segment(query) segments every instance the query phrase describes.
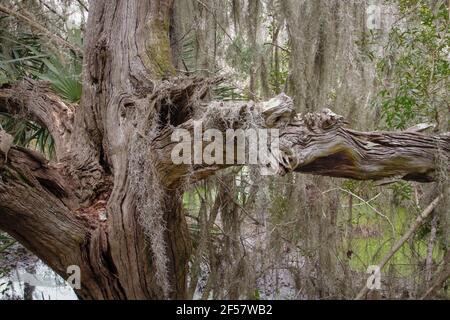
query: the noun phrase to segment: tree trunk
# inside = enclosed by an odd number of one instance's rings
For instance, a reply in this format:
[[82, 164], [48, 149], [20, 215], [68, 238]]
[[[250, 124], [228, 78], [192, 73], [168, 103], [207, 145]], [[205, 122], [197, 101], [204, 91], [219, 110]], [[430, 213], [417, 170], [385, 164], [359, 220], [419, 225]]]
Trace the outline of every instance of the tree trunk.
[[294, 171], [331, 176], [378, 180], [386, 178], [432, 181], [435, 175], [437, 153], [448, 159], [450, 136], [444, 135], [431, 137], [417, 133], [366, 133], [345, 129], [343, 119], [328, 110], [316, 114], [296, 115], [290, 98], [284, 95], [263, 103], [225, 103], [213, 102], [206, 105], [202, 100], [218, 79], [178, 78], [167, 80], [174, 75], [170, 44], [171, 0], [112, 1], [100, 0], [91, 3], [85, 40], [83, 94], [80, 105], [69, 105], [53, 94], [46, 84], [27, 79], [13, 87], [0, 89], [0, 110], [30, 118], [48, 128], [56, 142], [56, 161], [49, 162], [36, 152], [11, 145], [11, 137], [0, 130], [0, 228], [10, 234], [66, 279], [68, 266], [79, 265], [81, 272], [81, 289], [75, 291], [82, 299], [144, 299], [185, 298], [190, 244], [189, 237], [181, 200], [187, 176], [202, 179], [225, 167], [221, 165], [176, 165], [169, 159], [174, 143], [169, 139], [175, 128], [193, 129], [193, 119], [204, 120], [205, 128], [235, 129], [247, 127], [252, 119], [261, 119], [253, 124], [261, 128], [279, 128], [281, 132], [281, 153], [275, 155], [280, 164], [279, 175]]
[[[53, 113], [46, 107], [57, 105], [48, 99], [48, 90], [30, 90], [29, 99], [7, 96], [10, 92], [3, 91], [2, 97], [8, 101], [5, 105], [10, 106], [35, 100], [37, 94], [45, 97], [39, 101], [49, 103], [43, 107], [29, 104], [23, 109], [36, 111], [41, 110], [44, 115], [34, 117], [49, 128], [56, 140], [57, 158], [65, 167], [58, 169], [62, 176], [71, 178], [64, 187], [50, 185], [51, 181], [44, 171], [42, 181], [20, 163], [16, 167], [14, 161], [29, 161], [32, 166], [47, 170], [44, 159], [34, 160], [28, 151], [10, 150], [10, 166], [6, 167], [19, 177], [23, 175], [32, 181], [8, 181], [7, 189], [1, 194], [0, 216], [2, 228], [18, 239], [65, 278], [67, 265], [80, 265], [82, 289], [76, 292], [81, 298], [104, 299], [132, 299], [181, 298], [185, 296], [186, 271], [189, 245], [186, 226], [179, 199], [175, 199], [164, 189], [162, 198], [166, 204], [163, 217], [167, 224], [164, 233], [165, 245], [161, 254], [167, 257], [166, 283], [162, 283], [156, 277], [157, 269], [151, 243], [146, 243], [145, 233], [139, 222], [141, 213], [137, 207], [136, 193], [141, 186], [134, 186], [129, 174], [130, 150], [135, 126], [141, 129], [152, 122], [151, 97], [157, 80], [173, 74], [169, 41], [169, 25], [171, 1], [148, 1], [96, 1], [91, 4], [85, 42], [83, 95], [81, 103], [76, 109], [74, 119], [63, 119], [73, 122], [69, 129], [52, 128], [52, 123], [60, 123], [46, 118], [50, 113], [59, 116], [63, 112]], [[73, 190], [74, 196], [64, 203], [59, 199], [67, 190]], [[106, 222], [99, 218], [106, 211]], [[58, 131], [66, 138], [60, 142]], [[26, 195], [27, 201], [17, 197]]]

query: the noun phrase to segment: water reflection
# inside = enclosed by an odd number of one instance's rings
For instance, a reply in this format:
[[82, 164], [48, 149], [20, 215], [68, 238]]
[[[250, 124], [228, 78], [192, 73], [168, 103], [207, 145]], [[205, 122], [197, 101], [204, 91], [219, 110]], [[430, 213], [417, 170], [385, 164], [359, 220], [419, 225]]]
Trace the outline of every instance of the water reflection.
[[47, 266], [42, 261], [38, 261], [32, 268], [28, 267], [18, 266], [9, 272], [6, 276], [0, 277], [0, 300], [8, 300], [12, 299], [16, 300], [21, 299], [46, 300], [78, 300], [72, 288], [67, 284], [65, 280], [58, 275]]

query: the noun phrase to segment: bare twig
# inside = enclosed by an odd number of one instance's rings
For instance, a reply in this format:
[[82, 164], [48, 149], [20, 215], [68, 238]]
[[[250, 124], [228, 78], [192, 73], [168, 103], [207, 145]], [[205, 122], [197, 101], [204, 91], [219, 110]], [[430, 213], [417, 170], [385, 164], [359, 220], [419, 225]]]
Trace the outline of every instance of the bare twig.
[[[380, 270], [383, 268], [392, 257], [403, 245], [409, 238], [411, 238], [418, 229], [424, 222], [433, 212], [435, 208], [443, 196], [441, 194], [431, 202], [429, 206], [417, 217], [415, 221], [405, 234], [397, 241], [391, 249], [388, 254], [386, 254], [378, 266], [379, 266]], [[368, 286], [364, 286], [360, 291], [354, 300], [360, 300], [366, 295], [369, 290]]]
[[24, 15], [14, 11], [0, 4], [0, 11], [5, 13], [10, 16], [12, 16], [23, 22], [24, 22], [33, 28], [46, 35], [54, 44], [68, 48], [72, 50], [81, 56], [83, 55], [83, 50], [77, 46], [69, 42], [57, 35], [52, 33], [47, 29], [35, 21]]
[[395, 235], [395, 228], [390, 219], [385, 215], [379, 211], [379, 210], [372, 206], [369, 202], [374, 200], [374, 198], [368, 201], [365, 200], [359, 196], [348, 190], [343, 188], [333, 188], [335, 189], [328, 190], [322, 193], [324, 194], [335, 190], [339, 190], [343, 192], [347, 193], [358, 199], [368, 206], [370, 208], [377, 214], [386, 220], [389, 224], [391, 226], [393, 238]]

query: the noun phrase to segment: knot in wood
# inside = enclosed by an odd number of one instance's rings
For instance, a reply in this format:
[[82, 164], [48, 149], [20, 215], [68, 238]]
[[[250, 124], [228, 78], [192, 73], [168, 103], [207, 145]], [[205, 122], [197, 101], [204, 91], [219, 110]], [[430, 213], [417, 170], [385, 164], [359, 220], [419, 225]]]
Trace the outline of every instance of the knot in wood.
[[295, 116], [292, 99], [288, 96], [283, 93], [268, 101], [261, 104], [261, 114], [264, 120], [264, 123], [267, 128], [276, 128], [283, 127], [289, 124]]

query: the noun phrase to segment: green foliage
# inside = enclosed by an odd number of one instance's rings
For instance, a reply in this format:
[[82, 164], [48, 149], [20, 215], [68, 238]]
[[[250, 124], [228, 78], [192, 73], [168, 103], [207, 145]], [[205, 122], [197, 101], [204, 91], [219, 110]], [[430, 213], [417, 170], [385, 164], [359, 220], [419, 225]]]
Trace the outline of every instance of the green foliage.
[[383, 56], [377, 59], [373, 53], [367, 55], [376, 62], [377, 74], [379, 83], [382, 87], [374, 101], [377, 106], [381, 107], [382, 114], [388, 127], [403, 129], [417, 121], [434, 121], [439, 122], [439, 111], [443, 110], [445, 115], [448, 111], [448, 79], [450, 75], [449, 68], [449, 46], [450, 40], [448, 30], [448, 9], [444, 1], [439, 8], [433, 8], [429, 2], [424, 0], [397, 0], [403, 19], [393, 26], [389, 34], [389, 41], [385, 47]]
[[64, 64], [54, 57], [42, 59], [47, 71], [35, 74], [39, 79], [49, 81], [52, 85], [53, 90], [62, 98], [70, 102], [79, 102], [82, 93], [81, 74], [81, 61], [76, 58], [71, 58], [69, 64]]
[[407, 200], [411, 200], [412, 191], [413, 191], [412, 187], [410, 183], [401, 181], [402, 182], [397, 182], [389, 186], [389, 190], [390, 188], [393, 192], [394, 200], [395, 203], [400, 204], [401, 201]]
[[43, 67], [42, 59], [48, 56], [48, 54], [41, 52], [41, 45], [38, 38], [31, 34], [27, 33], [11, 34], [6, 30], [2, 30], [0, 33], [1, 46], [0, 47], [0, 85], [3, 85], [7, 83], [13, 83], [27, 76], [32, 76], [32, 74], [41, 72]]
[[[58, 55], [45, 51], [39, 38], [31, 34], [22, 32], [12, 33], [5, 29], [0, 32], [2, 43], [0, 47], [0, 86], [14, 83], [25, 77], [29, 77], [50, 82], [53, 90], [66, 101], [74, 103], [80, 101], [82, 92], [81, 77], [81, 69], [82, 63], [81, 58], [70, 53]], [[32, 147], [51, 157], [54, 153], [54, 142], [48, 130], [31, 121], [20, 119], [8, 114], [0, 113], [0, 126], [14, 136], [14, 143], [21, 146]], [[80, 29], [72, 29], [68, 35], [70, 41], [80, 44], [82, 43], [81, 33]]]
[[[389, 228], [385, 221], [378, 215], [370, 214], [371, 210], [365, 205], [354, 207], [354, 218], [351, 223], [354, 229], [365, 230], [368, 235], [356, 234], [351, 238], [352, 259], [349, 260], [349, 264], [352, 269], [364, 272], [369, 264], [375, 264], [379, 262], [381, 258], [387, 254], [398, 239], [393, 239], [390, 232], [386, 232]], [[417, 259], [420, 261], [424, 261], [427, 255], [427, 236], [430, 230], [430, 220], [415, 233], [414, 240], [403, 245], [401, 249], [391, 258], [384, 270], [393, 269], [398, 276], [412, 277], [416, 271], [413, 261]], [[396, 207], [392, 213], [392, 220], [398, 233], [397, 237], [401, 236], [409, 226], [411, 222], [411, 216], [405, 208], [400, 207]], [[446, 249], [442, 247], [436, 247], [432, 254], [435, 261], [441, 261]], [[345, 259], [346, 249], [341, 249], [342, 259]], [[343, 243], [343, 248], [346, 248], [347, 243]]]
[[186, 36], [186, 37], [182, 43], [182, 48], [181, 57], [183, 64], [183, 65], [187, 72], [192, 71], [196, 68], [195, 49], [195, 40], [193, 36]]
[[67, 38], [69, 42], [74, 44], [78, 47], [82, 48], [83, 46], [83, 34], [81, 29], [79, 28], [71, 28], [67, 33]]
[[253, 296], [253, 299], [256, 300], [261, 300], [261, 296], [260, 291], [259, 289], [255, 289]]
[[347, 179], [342, 183], [342, 188], [349, 191], [349, 192], [353, 193], [357, 192], [355, 190], [357, 189], [360, 183], [359, 181]]
[[16, 242], [15, 241], [15, 240], [10, 237], [9, 236], [5, 234], [0, 232], [0, 254], [1, 254], [9, 247]]
[[237, 36], [233, 41], [231, 45], [227, 48], [226, 53], [226, 60], [229, 65], [233, 66], [236, 70], [242, 74], [248, 75], [250, 72], [252, 64], [253, 50], [258, 50], [258, 48], [253, 48], [246, 44], [245, 39], [241, 36]]

